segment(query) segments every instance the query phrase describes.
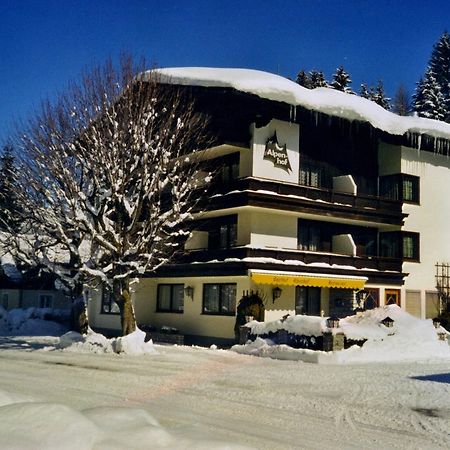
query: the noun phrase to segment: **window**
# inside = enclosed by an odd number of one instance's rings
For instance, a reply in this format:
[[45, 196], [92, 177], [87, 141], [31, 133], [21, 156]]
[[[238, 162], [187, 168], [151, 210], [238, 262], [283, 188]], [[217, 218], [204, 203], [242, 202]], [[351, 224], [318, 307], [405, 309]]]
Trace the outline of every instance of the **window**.
[[117, 304], [113, 299], [113, 294], [110, 288], [109, 287], [104, 285], [102, 289], [101, 308], [101, 313], [106, 314], [119, 314], [120, 312], [119, 308]]
[[380, 177], [380, 196], [382, 196], [394, 200], [398, 200], [411, 203], [419, 203], [419, 191], [420, 179], [419, 177], [405, 174], [398, 174]]
[[236, 246], [237, 242], [237, 215], [223, 217], [216, 221], [212, 222], [211, 227], [209, 231], [209, 248], [215, 249], [222, 248], [220, 249], [230, 248]]
[[42, 294], [40, 295], [39, 296], [39, 308], [52, 308], [53, 306], [53, 296], [51, 295]]
[[236, 306], [236, 283], [231, 283], [229, 284], [203, 284], [203, 308], [202, 310], [203, 314], [230, 315], [234, 315]]
[[404, 259], [418, 261], [419, 259], [419, 233], [415, 233], [407, 232], [409, 233], [404, 232], [402, 236], [403, 256]]
[[310, 222], [299, 220], [298, 225], [298, 249], [308, 251], [322, 251], [321, 238], [321, 230], [320, 226]]
[[380, 233], [380, 256], [388, 258], [400, 258], [399, 233], [392, 233]]
[[425, 296], [425, 312], [426, 318], [434, 318], [440, 315], [441, 311], [441, 304], [438, 292], [434, 291], [426, 291]]
[[227, 184], [239, 178], [239, 153], [230, 156], [226, 158], [221, 162], [220, 171], [220, 183]]
[[379, 306], [379, 288], [365, 288], [364, 290], [357, 293], [357, 298], [358, 306], [366, 310], [370, 310], [375, 308]]
[[405, 260], [415, 261], [419, 261], [420, 257], [420, 234], [412, 232], [386, 232], [384, 233], [380, 233], [380, 256], [390, 258], [401, 258]]
[[9, 302], [9, 294], [7, 293], [3, 293], [2, 296], [2, 305], [5, 310], [8, 310]]
[[408, 175], [403, 175], [403, 182], [402, 186], [403, 192], [403, 202], [419, 203], [419, 177]]
[[320, 288], [312, 287], [304, 287], [296, 286], [295, 306], [295, 310], [296, 314], [319, 316], [320, 314]]
[[322, 185], [321, 180], [322, 176], [321, 175], [321, 169], [317, 166], [313, 164], [309, 163], [305, 163], [300, 166], [300, 184], [303, 185], [313, 187], [319, 187]]
[[158, 284], [157, 297], [157, 311], [162, 312], [183, 313], [184, 307], [184, 284]]

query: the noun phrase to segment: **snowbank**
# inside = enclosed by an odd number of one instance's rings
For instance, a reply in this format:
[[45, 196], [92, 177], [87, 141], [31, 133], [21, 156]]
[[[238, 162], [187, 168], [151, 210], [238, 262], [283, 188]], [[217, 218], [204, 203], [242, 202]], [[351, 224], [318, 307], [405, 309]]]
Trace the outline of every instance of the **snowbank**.
[[67, 331], [67, 326], [63, 324], [67, 322], [69, 315], [69, 311], [43, 308], [14, 309], [7, 311], [0, 305], [0, 335], [19, 335], [34, 336], [39, 335], [58, 336]]
[[244, 447], [208, 441], [195, 441], [190, 438], [178, 437], [169, 433], [145, 410], [136, 408], [114, 407], [100, 407], [79, 411], [63, 404], [34, 402], [30, 400], [20, 401], [17, 397], [0, 390], [0, 448], [12, 450], [64, 450], [157, 449], [183, 449], [187, 448], [204, 449], [244, 449]]
[[89, 328], [88, 334], [84, 335], [71, 331], [61, 336], [56, 348], [71, 352], [90, 353], [119, 353], [131, 355], [157, 354], [152, 341], [145, 342], [146, 333], [138, 329], [134, 332], [126, 336], [116, 338], [108, 339], [104, 335], [96, 333]]
[[356, 120], [371, 123], [374, 127], [394, 135], [402, 135], [408, 132], [422, 133], [437, 137], [450, 138], [450, 124], [430, 119], [415, 117], [402, 117], [387, 111], [372, 101], [359, 97], [328, 88], [307, 89], [283, 77], [269, 73], [256, 70], [229, 68], [186, 67], [182, 68], [165, 68], [156, 70], [164, 83], [184, 85], [212, 87], [228, 87], [274, 101], [284, 102], [293, 105], [300, 105], [306, 108], [326, 114], [351, 120]]
[[[437, 331], [448, 334], [446, 330], [442, 328], [436, 330], [431, 320], [425, 320], [419, 319], [409, 314], [396, 305], [391, 305], [363, 312], [361, 315], [351, 316], [340, 320], [340, 329], [349, 340], [367, 340], [361, 347], [356, 345], [344, 350], [332, 352], [315, 351], [304, 349], [295, 349], [285, 345], [276, 345], [268, 339], [257, 338], [254, 342], [250, 342], [244, 345], [235, 345], [231, 349], [238, 353], [281, 359], [298, 360], [307, 362], [326, 363], [382, 362], [417, 361], [450, 360], [450, 348], [449, 343], [438, 339]], [[301, 316], [290, 316], [286, 320], [263, 323], [253, 321], [247, 324], [253, 334], [262, 335], [282, 329], [292, 333], [310, 336], [317, 336], [326, 330], [326, 319], [321, 317]], [[379, 322], [388, 316], [395, 321], [392, 328], [388, 328]]]

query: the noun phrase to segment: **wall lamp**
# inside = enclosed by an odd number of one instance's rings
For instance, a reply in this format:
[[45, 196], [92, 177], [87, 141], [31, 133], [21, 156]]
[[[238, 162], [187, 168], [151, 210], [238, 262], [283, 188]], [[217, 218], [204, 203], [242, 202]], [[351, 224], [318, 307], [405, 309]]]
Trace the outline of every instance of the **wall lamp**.
[[278, 287], [276, 287], [272, 289], [273, 300], [273, 304], [274, 303], [276, 299], [280, 298], [282, 291], [283, 290]]
[[192, 286], [188, 286], [184, 288], [184, 291], [186, 296], [192, 298], [193, 300], [194, 288]]

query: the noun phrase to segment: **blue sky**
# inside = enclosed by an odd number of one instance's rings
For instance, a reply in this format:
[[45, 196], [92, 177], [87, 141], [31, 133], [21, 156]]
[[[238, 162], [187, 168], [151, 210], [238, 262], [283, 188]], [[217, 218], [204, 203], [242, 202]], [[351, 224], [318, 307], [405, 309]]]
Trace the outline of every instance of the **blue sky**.
[[82, 69], [124, 51], [139, 56], [144, 55], [148, 61], [162, 67], [189, 66], [241, 67], [263, 70], [294, 78], [300, 69], [322, 69], [329, 80], [337, 66], [342, 64], [352, 77], [354, 90], [358, 90], [361, 82], [373, 84], [382, 78], [391, 97], [401, 82], [411, 91], [426, 67], [432, 47], [444, 30], [450, 30], [450, 2], [443, 0], [372, 0], [277, 0], [192, 0], [188, 1], [168, 0], [0, 0], [0, 143], [6, 139], [13, 120], [27, 116], [42, 99], [64, 89], [69, 80], [76, 78]]

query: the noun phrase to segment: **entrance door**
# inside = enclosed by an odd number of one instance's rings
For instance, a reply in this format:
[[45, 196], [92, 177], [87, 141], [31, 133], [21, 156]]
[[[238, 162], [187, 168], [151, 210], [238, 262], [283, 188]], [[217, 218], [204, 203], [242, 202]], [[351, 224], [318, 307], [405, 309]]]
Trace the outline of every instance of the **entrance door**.
[[320, 288], [312, 287], [308, 287], [296, 286], [296, 293], [295, 306], [296, 314], [301, 314], [319, 316], [320, 314]]
[[385, 292], [385, 304], [387, 305], [396, 304], [400, 307], [400, 290], [390, 290], [386, 289]]

